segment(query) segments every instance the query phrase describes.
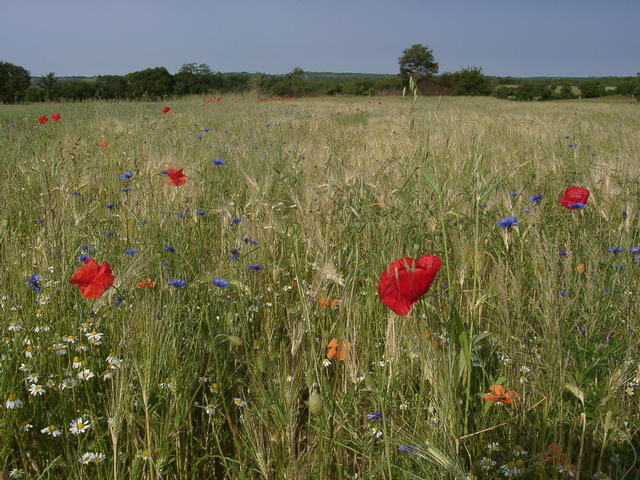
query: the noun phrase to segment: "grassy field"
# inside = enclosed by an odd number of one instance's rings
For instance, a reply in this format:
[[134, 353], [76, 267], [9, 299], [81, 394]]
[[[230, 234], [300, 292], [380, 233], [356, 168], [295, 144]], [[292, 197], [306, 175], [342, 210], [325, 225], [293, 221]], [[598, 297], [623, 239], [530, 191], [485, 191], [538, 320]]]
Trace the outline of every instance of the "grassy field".
[[[1, 209], [0, 295], [3, 341], [0, 347], [0, 477], [5, 478], [182, 478], [360, 479], [638, 478], [640, 370], [639, 346], [640, 144], [638, 103], [580, 101], [523, 103], [481, 98], [324, 98], [261, 102], [251, 95], [204, 103], [201, 98], [184, 98], [163, 103], [82, 103], [5, 106], [0, 109]], [[378, 299], [377, 280], [395, 258], [438, 255], [443, 264], [430, 289], [406, 316], [397, 316]], [[69, 279], [88, 257], [109, 264], [116, 281], [96, 300], [85, 299]], [[572, 184], [592, 192], [584, 209], [566, 210], [557, 199]], [[167, 169], [184, 169], [185, 184], [168, 185]], [[327, 346], [335, 337], [345, 356], [331, 356]], [[506, 389], [500, 403], [488, 395], [498, 384]], [[499, 220], [515, 215], [519, 225], [502, 229]], [[62, 119], [40, 124], [37, 117], [54, 113]]]

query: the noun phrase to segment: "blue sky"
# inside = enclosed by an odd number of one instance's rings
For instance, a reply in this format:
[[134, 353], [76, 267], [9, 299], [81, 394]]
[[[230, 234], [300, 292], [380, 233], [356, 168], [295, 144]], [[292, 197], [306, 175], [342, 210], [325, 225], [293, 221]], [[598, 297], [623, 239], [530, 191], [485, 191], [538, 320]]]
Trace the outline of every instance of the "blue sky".
[[164, 66], [173, 74], [186, 62], [206, 63], [216, 71], [236, 71], [286, 73], [298, 66], [308, 71], [398, 73], [397, 60], [403, 49], [420, 42], [431, 48], [442, 72], [454, 71], [467, 66], [480, 66], [485, 74], [521, 76], [634, 76], [640, 69], [640, 0], [595, 1], [591, 0], [484, 1], [352, 0], [218, 0], [56, 0], [0, 0], [0, 60], [22, 65], [37, 77], [53, 70], [58, 76], [74, 75], [123, 74], [149, 67]]

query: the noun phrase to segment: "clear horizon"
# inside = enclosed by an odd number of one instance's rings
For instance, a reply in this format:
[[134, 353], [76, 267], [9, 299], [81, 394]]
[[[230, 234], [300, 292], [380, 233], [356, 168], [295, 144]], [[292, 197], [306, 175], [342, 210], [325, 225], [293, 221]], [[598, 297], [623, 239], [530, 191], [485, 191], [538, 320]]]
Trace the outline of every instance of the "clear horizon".
[[481, 4], [469, 1], [444, 4], [414, 0], [391, 2], [353, 0], [342, 2], [327, 0], [322, 4], [305, 0], [282, 0], [271, 2], [245, 1], [241, 3], [195, 0], [186, 6], [163, 0], [113, 0], [109, 5], [90, 0], [67, 0], [63, 5], [36, 0], [29, 3], [17, 2], [0, 6], [0, 43], [6, 46], [0, 59], [25, 67], [35, 78], [54, 71], [57, 76], [75, 76], [120, 75], [147, 68], [164, 66], [174, 75], [184, 63], [208, 64], [214, 71], [284, 74], [298, 67], [310, 72], [393, 74], [398, 72], [397, 59], [405, 48], [419, 42], [431, 48], [440, 66], [439, 73], [456, 71], [466, 66], [478, 66], [485, 75], [523, 77], [570, 77], [635, 76], [640, 69], [636, 54], [640, 49], [637, 21], [640, 16], [640, 3], [628, 0], [608, 4], [587, 0], [542, 1], [534, 4], [490, 0]]

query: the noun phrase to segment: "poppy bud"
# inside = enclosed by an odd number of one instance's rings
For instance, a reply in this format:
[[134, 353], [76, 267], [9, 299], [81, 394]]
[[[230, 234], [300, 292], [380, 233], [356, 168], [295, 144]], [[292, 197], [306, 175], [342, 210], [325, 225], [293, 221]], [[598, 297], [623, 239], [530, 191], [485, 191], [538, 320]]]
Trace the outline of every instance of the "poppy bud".
[[312, 415], [316, 416], [321, 414], [323, 410], [323, 400], [320, 394], [316, 390], [310, 395], [308, 403], [309, 410]]
[[234, 335], [230, 335], [229, 337], [228, 335], [228, 339], [231, 344], [236, 347], [241, 347], [243, 344], [243, 340], [239, 337]]

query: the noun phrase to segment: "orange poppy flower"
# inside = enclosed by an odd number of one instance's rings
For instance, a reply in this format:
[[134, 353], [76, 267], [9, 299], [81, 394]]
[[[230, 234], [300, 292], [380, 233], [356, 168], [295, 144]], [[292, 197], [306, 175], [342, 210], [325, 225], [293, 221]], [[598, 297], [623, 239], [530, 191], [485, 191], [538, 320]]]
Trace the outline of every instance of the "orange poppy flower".
[[107, 147], [109, 143], [106, 141], [104, 141], [100, 143], [99, 146], [102, 147]]
[[156, 282], [151, 280], [150, 278], [145, 278], [144, 280], [136, 283], [136, 287], [139, 288], [152, 288], [155, 286]]
[[165, 114], [169, 112], [170, 111], [170, 107], [164, 107], [162, 110], [162, 114]]
[[351, 342], [344, 343], [341, 345], [338, 344], [338, 340], [336, 338], [332, 338], [327, 347], [328, 348], [326, 358], [331, 359], [338, 355], [338, 359], [341, 361], [344, 361], [346, 356], [347, 351], [351, 348]]
[[547, 450], [548, 453], [542, 456], [542, 461], [547, 464], [555, 464], [568, 465], [568, 456], [562, 452], [561, 446], [557, 444], [550, 444]]
[[324, 298], [320, 300], [319, 299], [318, 304], [326, 308], [332, 308], [338, 303], [338, 299], [334, 299], [330, 300], [329, 298]]
[[493, 402], [504, 404], [512, 404], [512, 399], [518, 398], [518, 393], [514, 391], [507, 392], [502, 385], [493, 385], [489, 387], [492, 393], [484, 395], [484, 399], [488, 401]]
[[578, 264], [576, 268], [577, 272], [581, 274], [584, 273], [585, 269], [585, 265], [581, 263], [579, 264]]

